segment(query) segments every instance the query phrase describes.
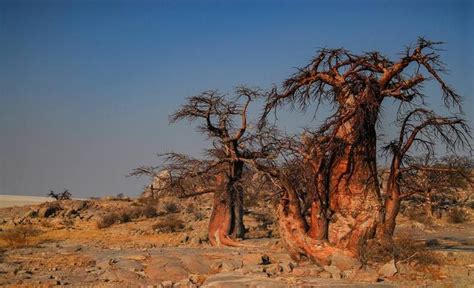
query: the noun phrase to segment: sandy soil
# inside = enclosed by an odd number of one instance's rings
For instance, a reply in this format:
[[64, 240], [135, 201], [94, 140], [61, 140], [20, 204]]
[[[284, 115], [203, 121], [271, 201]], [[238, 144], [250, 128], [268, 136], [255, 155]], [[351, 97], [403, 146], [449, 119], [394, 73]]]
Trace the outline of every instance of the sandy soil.
[[[418, 223], [404, 222], [399, 226], [398, 235], [411, 237], [426, 244], [425, 249], [436, 254], [442, 263], [419, 263], [411, 259], [397, 259], [395, 275], [386, 276], [380, 270], [384, 263], [366, 263], [361, 268], [339, 268], [335, 266], [319, 267], [308, 262], [297, 263], [290, 258], [277, 237], [267, 237], [276, 234], [272, 219], [263, 217], [270, 214], [265, 208], [253, 208], [246, 216], [245, 221], [249, 231], [249, 239], [242, 242], [243, 248], [217, 248], [208, 246], [205, 230], [210, 212], [209, 202], [200, 198], [199, 207], [189, 208], [196, 199], [188, 203], [180, 203], [178, 210], [170, 212], [166, 202], [154, 204], [158, 215], [136, 216], [101, 229], [97, 225], [103, 217], [112, 214], [119, 219], [126, 212], [130, 214], [150, 205], [136, 200], [119, 199], [115, 200], [65, 201], [44, 204], [0, 209], [0, 282], [0, 286], [49, 287], [58, 286], [127, 287], [147, 286], [168, 287], [394, 287], [474, 287], [474, 226], [473, 222], [455, 225], [441, 223], [428, 227]], [[175, 231], [157, 231], [157, 223], [169, 223], [180, 219], [182, 225]], [[4, 237], [20, 227], [25, 235], [12, 241]], [[52, 206], [55, 210], [51, 215], [47, 213]]]

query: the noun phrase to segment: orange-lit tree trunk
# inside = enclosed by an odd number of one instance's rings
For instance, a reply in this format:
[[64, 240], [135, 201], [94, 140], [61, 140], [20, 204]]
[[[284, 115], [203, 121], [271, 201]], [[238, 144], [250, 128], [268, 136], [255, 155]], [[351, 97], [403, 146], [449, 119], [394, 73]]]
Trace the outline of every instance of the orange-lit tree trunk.
[[376, 222], [379, 217], [381, 209], [379, 198], [380, 197], [376, 166], [376, 143], [375, 124], [378, 111], [364, 111], [357, 119], [352, 119], [341, 125], [335, 135], [342, 141], [342, 151], [335, 158], [331, 166], [329, 178], [330, 209], [334, 212], [328, 232], [329, 242], [337, 248], [348, 250], [355, 255], [359, 255], [360, 250], [368, 238], [372, 237], [375, 230]]
[[243, 206], [243, 192], [237, 182], [242, 178], [243, 163], [239, 161], [229, 163], [231, 166], [231, 175], [218, 175], [218, 187], [222, 187], [214, 193], [214, 199], [213, 208], [209, 224], [208, 231], [209, 239], [212, 246], [239, 246], [239, 243], [234, 239], [239, 238], [244, 238], [245, 232], [245, 228], [243, 220], [244, 211]]
[[[350, 257], [356, 256], [349, 250], [342, 250], [333, 246], [324, 239], [314, 239], [321, 236], [315, 237], [309, 233], [306, 221], [302, 214], [297, 195], [294, 186], [284, 179], [280, 179], [283, 184], [284, 194], [277, 206], [276, 212], [280, 237], [285, 247], [292, 258], [296, 260], [300, 260], [302, 256], [310, 258], [313, 261], [321, 265], [329, 264], [331, 255], [337, 253], [346, 255]], [[321, 232], [314, 230], [317, 235]]]
[[382, 216], [382, 222], [378, 228], [377, 226], [377, 238], [383, 243], [385, 242], [390, 243], [392, 240], [396, 225], [396, 219], [399, 213], [401, 205], [402, 198], [401, 196], [399, 179], [400, 175], [400, 163], [401, 159], [399, 154], [395, 154], [393, 158], [388, 179], [386, 187], [384, 207], [384, 213]]

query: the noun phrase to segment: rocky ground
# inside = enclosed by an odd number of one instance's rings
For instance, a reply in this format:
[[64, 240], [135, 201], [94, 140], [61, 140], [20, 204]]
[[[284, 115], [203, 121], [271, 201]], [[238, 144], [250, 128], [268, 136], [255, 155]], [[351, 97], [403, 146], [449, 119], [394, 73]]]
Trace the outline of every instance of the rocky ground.
[[0, 286], [115, 286], [210, 287], [415, 287], [423, 286], [436, 287], [474, 287], [474, 223], [457, 224], [435, 223], [428, 225], [403, 220], [397, 232], [399, 239], [410, 235], [411, 241], [419, 244], [415, 250], [401, 253], [397, 260], [386, 259], [377, 261], [376, 251], [359, 262], [334, 254], [331, 266], [319, 267], [309, 263], [295, 263], [285, 252], [278, 239], [270, 208], [264, 205], [249, 208], [246, 219], [250, 239], [242, 241], [245, 247], [233, 248], [215, 248], [208, 245], [205, 230], [210, 212], [209, 199], [202, 198], [176, 204], [172, 199], [165, 199], [155, 204], [143, 200], [111, 199], [81, 201], [75, 200], [46, 203], [38, 205], [0, 209]]

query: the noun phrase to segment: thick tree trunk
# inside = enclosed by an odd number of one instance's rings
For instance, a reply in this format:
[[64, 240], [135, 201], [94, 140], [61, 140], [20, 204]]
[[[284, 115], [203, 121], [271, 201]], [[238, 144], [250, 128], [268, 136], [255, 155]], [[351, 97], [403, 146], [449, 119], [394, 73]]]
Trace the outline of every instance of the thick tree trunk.
[[310, 227], [308, 231], [309, 236], [314, 239], [319, 240], [328, 240], [328, 221], [325, 209], [321, 207], [321, 203], [317, 200], [313, 200], [312, 202], [310, 216]]
[[[331, 166], [329, 178], [330, 208], [334, 213], [331, 219], [328, 237], [330, 243], [338, 248], [351, 251], [354, 255], [358, 255], [362, 247], [368, 239], [373, 237], [378, 219], [380, 219], [381, 207], [376, 162], [376, 138], [375, 125], [378, 111], [368, 110], [355, 116], [340, 126], [336, 132], [336, 136], [343, 144], [342, 151], [337, 151]], [[359, 106], [354, 108], [348, 106], [348, 110], [364, 108]], [[348, 99], [346, 103], [350, 106], [350, 102], [355, 99]]]
[[280, 237], [285, 247], [292, 258], [297, 261], [301, 260], [302, 257], [307, 257], [319, 265], [326, 265], [330, 263], [331, 255], [338, 253], [346, 255], [350, 257], [356, 256], [349, 251], [345, 251], [332, 246], [325, 240], [320, 240], [312, 238], [307, 232], [307, 224], [304, 218], [301, 214], [299, 203], [294, 190], [290, 187], [286, 187], [286, 194], [277, 206], [277, 218]]
[[243, 197], [243, 193], [242, 189], [238, 188], [234, 188], [232, 193], [234, 198], [233, 203], [233, 213], [235, 221], [234, 226], [231, 233], [233, 237], [243, 239], [245, 235], [245, 228], [243, 218], [244, 214]]
[[232, 164], [232, 176], [219, 175], [217, 181], [217, 187], [221, 187], [218, 192], [214, 192], [214, 198], [213, 209], [209, 224], [208, 232], [210, 244], [213, 246], [242, 246], [239, 242], [234, 239], [239, 238], [243, 239], [245, 235], [245, 228], [243, 220], [244, 211], [243, 204], [243, 192], [236, 182], [241, 178], [243, 166], [243, 163], [237, 162]]
[[[329, 263], [331, 254], [340, 253], [352, 257], [358, 257], [367, 240], [374, 237], [376, 225], [380, 218], [381, 212], [381, 205], [376, 163], [376, 140], [375, 125], [378, 111], [369, 110], [365, 113], [360, 113], [361, 106], [353, 107], [354, 98], [347, 98], [347, 107], [340, 108], [341, 115], [351, 114], [350, 110], [356, 110], [358, 114], [345, 120], [336, 127], [336, 139], [331, 141], [341, 142], [341, 145], [330, 145], [329, 155], [323, 154], [326, 159], [327, 170], [321, 179], [315, 180], [316, 196], [328, 195], [329, 207], [322, 207], [317, 197], [313, 201], [311, 211], [311, 221], [309, 230], [305, 228], [306, 222], [299, 210], [299, 206], [290, 205], [294, 202], [298, 203], [298, 199], [293, 196], [292, 187], [284, 187], [288, 194], [288, 205], [281, 201], [277, 213], [281, 238], [294, 258], [304, 255], [321, 264]], [[314, 163], [309, 163], [309, 168], [316, 172]], [[322, 176], [320, 171], [316, 177]], [[327, 219], [331, 213], [331, 220]]]

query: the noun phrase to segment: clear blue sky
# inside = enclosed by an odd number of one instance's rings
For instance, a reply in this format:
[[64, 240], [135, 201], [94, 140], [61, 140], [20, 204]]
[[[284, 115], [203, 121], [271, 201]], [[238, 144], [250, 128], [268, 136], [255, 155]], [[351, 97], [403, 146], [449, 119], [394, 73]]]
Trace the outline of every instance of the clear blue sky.
[[[138, 195], [146, 181], [123, 177], [133, 168], [142, 164], [156, 164], [155, 153], [173, 150], [198, 155], [206, 142], [185, 124], [169, 126], [167, 116], [183, 102], [184, 98], [206, 89], [217, 88], [227, 92], [240, 83], [267, 88], [273, 83], [278, 83], [310, 59], [318, 47], [345, 47], [355, 52], [378, 50], [393, 57], [419, 36], [447, 42], [441, 55], [452, 72], [445, 78], [466, 98], [464, 110], [469, 121], [473, 123], [473, 78], [474, 62], [473, 5], [471, 1], [243, 1], [51, 1], [0, 1], [0, 194], [44, 195], [51, 189], [69, 188], [76, 197], [117, 194]], [[309, 121], [299, 114], [283, 114], [284, 127], [293, 132]], [[440, 105], [439, 93], [429, 85], [425, 91], [433, 95], [428, 102], [435, 108]], [[390, 112], [383, 124], [390, 125]]]

